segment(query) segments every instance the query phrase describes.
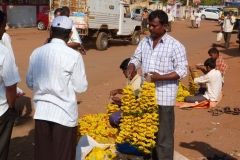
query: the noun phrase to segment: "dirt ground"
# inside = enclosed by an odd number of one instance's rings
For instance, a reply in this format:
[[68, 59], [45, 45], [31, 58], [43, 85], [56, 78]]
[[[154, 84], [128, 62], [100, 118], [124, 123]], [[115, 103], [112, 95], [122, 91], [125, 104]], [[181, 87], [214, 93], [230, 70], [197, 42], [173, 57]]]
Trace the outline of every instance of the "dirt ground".
[[[200, 157], [218, 155], [227, 155], [235, 160], [240, 158], [231, 154], [240, 152], [240, 115], [223, 114], [218, 116], [213, 116], [205, 109], [200, 109], [182, 110], [176, 107], [175, 110], [176, 121], [175, 130], [175, 150], [191, 160], [197, 159]], [[97, 51], [93, 43], [84, 44], [87, 50], [87, 55], [83, 56], [89, 85], [87, 92], [77, 95], [79, 103], [79, 117], [92, 113], [105, 113], [107, 104], [109, 103], [109, 92], [114, 89], [126, 86], [126, 81], [119, 66], [123, 59], [132, 56], [136, 47], [124, 41], [111, 41], [108, 50], [104, 51]], [[221, 54], [229, 66], [225, 76], [224, 95], [222, 100], [218, 106], [224, 107], [229, 106], [233, 109], [235, 107], [240, 107], [240, 101], [239, 97], [240, 91], [239, 71], [240, 63], [240, 53], [238, 46], [235, 42], [237, 38], [237, 31], [232, 34], [230, 49], [226, 50], [222, 47], [224, 41], [216, 42], [216, 35], [220, 28], [217, 23], [209, 20], [202, 21], [201, 28], [190, 29], [190, 21], [177, 21], [172, 24], [173, 28], [170, 34], [181, 42], [186, 48], [188, 61], [190, 65], [204, 62], [208, 57], [207, 51], [210, 47], [215, 46], [220, 50]], [[7, 31], [11, 36], [16, 59], [19, 70], [22, 80], [18, 86], [25, 91], [25, 95], [17, 100], [16, 107], [22, 110], [21, 115], [18, 119], [20, 124], [14, 127], [10, 147], [9, 160], [29, 160], [33, 159], [34, 136], [34, 119], [33, 121], [34, 109], [32, 102], [33, 92], [26, 87], [25, 79], [30, 55], [34, 49], [42, 45], [48, 36], [48, 31], [39, 31], [35, 28], [30, 28], [26, 29], [11, 29]], [[187, 85], [187, 77], [182, 81]]]

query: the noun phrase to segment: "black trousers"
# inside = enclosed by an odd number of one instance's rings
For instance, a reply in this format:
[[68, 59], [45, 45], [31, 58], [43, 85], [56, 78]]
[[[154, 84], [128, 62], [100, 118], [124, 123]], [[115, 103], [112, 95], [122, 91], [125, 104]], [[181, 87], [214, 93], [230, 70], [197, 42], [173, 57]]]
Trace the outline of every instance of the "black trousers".
[[34, 156], [34, 160], [75, 160], [77, 140], [77, 127], [68, 127], [52, 122], [40, 120], [35, 120], [35, 137]]
[[224, 32], [223, 35], [224, 33], [225, 47], [227, 50], [229, 47], [231, 36], [231, 32]]
[[8, 156], [10, 140], [11, 139], [12, 129], [14, 124], [15, 116], [15, 109], [9, 109], [1, 116], [0, 117], [0, 160], [7, 160]]
[[157, 135], [156, 144], [156, 148], [153, 150], [152, 157], [153, 160], [173, 160], [174, 150], [174, 133], [175, 123], [174, 106], [159, 106], [159, 110], [158, 108], [159, 114], [159, 124], [158, 128], [159, 130], [156, 135]]

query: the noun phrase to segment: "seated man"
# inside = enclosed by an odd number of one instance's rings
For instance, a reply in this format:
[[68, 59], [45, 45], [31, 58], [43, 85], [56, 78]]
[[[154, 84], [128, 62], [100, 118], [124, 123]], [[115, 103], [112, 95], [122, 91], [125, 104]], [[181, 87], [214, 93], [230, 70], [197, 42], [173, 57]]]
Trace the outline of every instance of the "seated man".
[[[128, 82], [128, 85], [132, 86], [134, 88], [135, 96], [137, 96], [139, 92], [139, 88], [141, 87], [141, 78], [139, 74], [138, 74], [136, 70], [131, 76], [130, 78], [130, 82]], [[123, 90], [124, 89], [116, 89], [110, 92], [110, 97], [114, 102], [119, 103], [121, 102], [121, 99], [119, 97], [115, 97], [115, 95], [120, 94], [122, 94]], [[127, 59], [126, 59], [121, 63], [120, 68], [121, 70], [122, 68], [123, 74], [127, 68], [128, 64], [130, 60], [130, 58]]]
[[185, 97], [184, 101], [190, 103], [201, 102], [205, 100], [209, 100], [213, 102], [219, 101], [218, 100], [221, 93], [222, 87], [222, 76], [220, 71], [215, 69], [216, 65], [216, 61], [214, 59], [210, 58], [204, 62], [204, 66], [206, 67], [207, 74], [203, 76], [196, 78], [195, 77], [193, 73], [193, 68], [189, 68], [190, 72], [191, 75], [194, 80], [194, 83], [198, 83], [196, 84], [202, 83], [206, 84], [207, 88], [207, 89], [204, 94], [198, 94], [194, 96], [189, 96]]
[[[139, 88], [141, 87], [141, 77], [136, 71], [131, 75], [130, 80], [130, 82], [128, 82], [128, 85], [132, 86], [134, 88], [135, 96], [137, 96], [139, 92]], [[110, 118], [110, 124], [114, 127], [118, 127], [118, 124], [119, 126], [122, 111], [121, 110], [116, 112], [111, 115], [110, 114], [109, 120]], [[110, 92], [110, 98], [114, 101], [112, 102], [119, 105], [120, 108], [121, 104], [121, 99], [119, 97], [115, 97], [115, 95], [120, 94], [122, 94], [123, 90], [124, 89], [116, 89]], [[128, 58], [123, 61], [120, 66], [120, 70], [121, 68], [123, 72], [124, 73], [128, 66], [128, 64], [130, 60], [130, 58]]]

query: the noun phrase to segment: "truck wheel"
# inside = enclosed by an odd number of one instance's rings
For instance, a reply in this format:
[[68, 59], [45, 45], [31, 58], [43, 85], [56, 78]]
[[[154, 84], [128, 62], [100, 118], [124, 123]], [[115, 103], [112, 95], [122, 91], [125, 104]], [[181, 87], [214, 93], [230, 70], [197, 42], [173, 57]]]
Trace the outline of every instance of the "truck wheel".
[[106, 50], [108, 46], [108, 35], [104, 32], [100, 32], [97, 38], [96, 42], [96, 46], [98, 50], [103, 51], [101, 50]]
[[140, 41], [140, 32], [138, 31], [134, 31], [134, 32], [131, 38], [131, 44], [134, 45], [138, 45]]

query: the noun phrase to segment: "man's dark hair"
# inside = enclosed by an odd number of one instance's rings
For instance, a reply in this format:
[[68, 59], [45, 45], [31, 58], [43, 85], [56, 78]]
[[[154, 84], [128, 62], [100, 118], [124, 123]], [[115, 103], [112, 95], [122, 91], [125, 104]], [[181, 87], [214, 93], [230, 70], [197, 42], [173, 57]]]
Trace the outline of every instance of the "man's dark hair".
[[229, 14], [231, 12], [233, 15], [233, 11], [231, 10], [230, 9]]
[[214, 54], [214, 53], [219, 55], [219, 52], [217, 48], [213, 47], [214, 48], [211, 48], [208, 52], [209, 55]]
[[68, 12], [69, 14], [70, 12], [70, 11], [69, 7], [65, 6], [63, 6], [60, 14], [62, 16], [66, 16]]
[[161, 25], [168, 24], [168, 17], [166, 13], [162, 10], [154, 10], [156, 11], [152, 11], [149, 16], [148, 19], [150, 21], [151, 21], [156, 18], [160, 19], [159, 20], [159, 23], [163, 24]]
[[66, 38], [68, 37], [71, 31], [71, 29], [67, 29], [56, 27], [51, 27], [52, 31], [52, 33], [51, 37], [54, 38], [56, 37], [65, 39]]
[[122, 63], [121, 62], [120, 69], [124, 70], [127, 69], [128, 65], [130, 61], [130, 58], [125, 59]]
[[5, 17], [6, 17], [6, 14], [0, 10], [0, 24], [1, 26], [3, 22]]
[[206, 66], [208, 66], [212, 69], [214, 69], [216, 66], [216, 60], [212, 59], [213, 58], [209, 58], [204, 62], [204, 66], [208, 67]]
[[62, 9], [63, 8], [58, 8], [54, 11], [54, 15], [58, 13], [59, 11], [61, 15]]

